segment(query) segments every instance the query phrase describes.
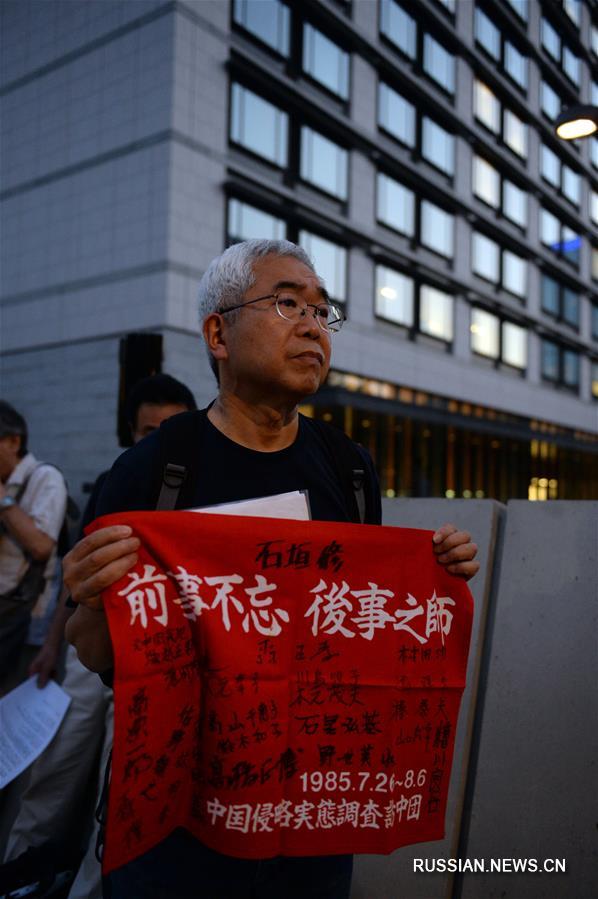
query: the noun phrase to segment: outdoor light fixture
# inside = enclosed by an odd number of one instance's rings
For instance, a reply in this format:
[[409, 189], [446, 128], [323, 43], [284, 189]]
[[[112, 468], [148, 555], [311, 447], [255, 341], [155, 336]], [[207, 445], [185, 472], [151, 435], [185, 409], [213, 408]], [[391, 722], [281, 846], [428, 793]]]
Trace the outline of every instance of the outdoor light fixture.
[[598, 107], [591, 105], [578, 105], [567, 109], [560, 113], [555, 122], [555, 131], [558, 138], [565, 140], [571, 140], [590, 136], [594, 134], [598, 131]]

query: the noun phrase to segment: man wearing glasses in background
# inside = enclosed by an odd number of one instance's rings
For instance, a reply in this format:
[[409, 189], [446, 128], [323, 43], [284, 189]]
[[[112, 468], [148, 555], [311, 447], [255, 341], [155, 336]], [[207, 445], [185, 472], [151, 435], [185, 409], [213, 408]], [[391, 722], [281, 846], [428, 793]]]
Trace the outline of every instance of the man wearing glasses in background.
[[[199, 449], [184, 507], [197, 507], [307, 489], [313, 519], [349, 522], [352, 518], [335, 460], [318, 426], [298, 413], [297, 406], [323, 384], [330, 366], [331, 336], [343, 323], [343, 312], [329, 300], [323, 284], [304, 250], [286, 241], [250, 240], [230, 247], [210, 264], [200, 283], [199, 294], [204, 340], [219, 387], [218, 397], [208, 409], [173, 418], [200, 431]], [[115, 899], [277, 899], [281, 896], [348, 899], [353, 858], [349, 855], [306, 858], [281, 857], [259, 861], [231, 858], [208, 849], [184, 830], [177, 830], [158, 846], [108, 876], [108, 895]], [[139, 542], [126, 527], [103, 528], [81, 541], [65, 559], [65, 580], [78, 607], [66, 632], [84, 665], [103, 673], [113, 665], [112, 650], [100, 593], [134, 566]], [[121, 456], [110, 473], [97, 506], [97, 514], [155, 509], [160, 475], [160, 444], [157, 432]], [[434, 536], [434, 552], [451, 573], [469, 578], [480, 568], [474, 557], [477, 551], [468, 534], [446, 524]], [[372, 461], [364, 448], [358, 448], [365, 475], [366, 523], [381, 524], [380, 492]]]

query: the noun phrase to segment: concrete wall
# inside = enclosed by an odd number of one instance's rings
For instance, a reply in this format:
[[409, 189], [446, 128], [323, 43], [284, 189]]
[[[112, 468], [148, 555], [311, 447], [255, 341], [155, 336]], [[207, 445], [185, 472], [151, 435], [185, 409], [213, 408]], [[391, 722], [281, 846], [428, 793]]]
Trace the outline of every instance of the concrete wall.
[[482, 685], [483, 704], [479, 712], [478, 759], [465, 816], [467, 831], [463, 833], [462, 855], [471, 858], [565, 858], [567, 872], [558, 874], [464, 875], [454, 899], [590, 899], [598, 894], [598, 851], [596, 841], [596, 761], [598, 757], [598, 721], [596, 695], [598, 561], [598, 503], [582, 502], [531, 503], [511, 500], [508, 504], [495, 605]]
[[[460, 714], [446, 820], [446, 839], [401, 849], [389, 856], [360, 856], [356, 860], [352, 899], [573, 899], [590, 899], [598, 893], [595, 805], [598, 738], [596, 706], [596, 597], [598, 581], [598, 503], [570, 502], [532, 503], [512, 500], [506, 508], [490, 501], [384, 500], [384, 524], [432, 528], [448, 520], [470, 531], [478, 545], [482, 569], [470, 585], [476, 603], [466, 689]], [[413, 858], [436, 859], [511, 859], [565, 859], [566, 873], [467, 873], [455, 875], [413, 872]]]

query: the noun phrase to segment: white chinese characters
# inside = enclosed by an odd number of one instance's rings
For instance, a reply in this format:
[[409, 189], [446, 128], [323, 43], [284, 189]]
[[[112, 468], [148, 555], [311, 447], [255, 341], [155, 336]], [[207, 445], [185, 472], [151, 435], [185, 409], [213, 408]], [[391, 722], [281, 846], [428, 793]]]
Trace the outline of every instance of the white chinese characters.
[[[145, 563], [142, 573], [135, 571], [128, 574], [130, 582], [117, 594], [126, 598], [130, 608], [130, 624], [147, 629], [150, 618], [165, 628], [168, 624], [169, 616], [166, 585], [169, 581], [175, 587], [176, 595], [171, 602], [180, 608], [184, 618], [193, 622], [206, 615], [218, 615], [226, 632], [241, 631], [247, 634], [255, 633], [265, 637], [278, 637], [290, 622], [289, 601], [276, 597], [279, 585], [270, 581], [262, 574], [253, 574], [254, 583], [246, 586], [244, 577], [236, 573], [221, 575], [200, 576], [189, 572], [182, 566], [165, 574], [158, 572], [154, 566]], [[308, 621], [313, 637], [338, 635], [350, 639], [358, 636], [371, 643], [377, 633], [387, 628], [408, 633], [423, 645], [434, 635], [438, 635], [443, 645], [451, 630], [455, 602], [450, 596], [438, 596], [436, 591], [422, 603], [408, 591], [403, 604], [389, 607], [396, 594], [370, 580], [366, 589], [353, 589], [347, 581], [329, 583], [320, 577], [319, 583], [308, 592], [313, 600], [303, 615]], [[298, 605], [295, 595], [291, 604]]]

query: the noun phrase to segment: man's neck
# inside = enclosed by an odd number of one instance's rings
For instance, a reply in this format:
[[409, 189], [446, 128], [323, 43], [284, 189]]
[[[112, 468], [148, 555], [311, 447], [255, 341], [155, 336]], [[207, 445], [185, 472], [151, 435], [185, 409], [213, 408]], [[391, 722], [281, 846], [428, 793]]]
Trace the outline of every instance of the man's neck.
[[298, 428], [297, 406], [276, 406], [268, 403], [248, 404], [237, 396], [222, 391], [208, 412], [208, 418], [215, 427], [231, 440], [251, 449], [266, 452], [273, 452], [290, 446], [296, 439]]

